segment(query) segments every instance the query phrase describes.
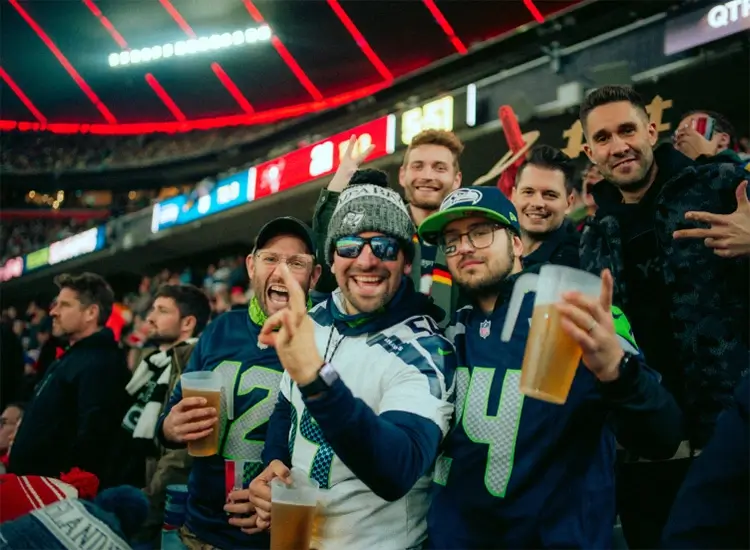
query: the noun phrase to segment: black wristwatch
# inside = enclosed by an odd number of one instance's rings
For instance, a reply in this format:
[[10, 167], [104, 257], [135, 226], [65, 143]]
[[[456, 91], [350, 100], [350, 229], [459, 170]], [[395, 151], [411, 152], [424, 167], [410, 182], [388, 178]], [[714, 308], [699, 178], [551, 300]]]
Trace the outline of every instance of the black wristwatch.
[[315, 380], [303, 386], [299, 386], [300, 392], [304, 398], [308, 398], [319, 395], [328, 391], [334, 382], [339, 379], [339, 375], [333, 367], [329, 363], [325, 363], [320, 369]]

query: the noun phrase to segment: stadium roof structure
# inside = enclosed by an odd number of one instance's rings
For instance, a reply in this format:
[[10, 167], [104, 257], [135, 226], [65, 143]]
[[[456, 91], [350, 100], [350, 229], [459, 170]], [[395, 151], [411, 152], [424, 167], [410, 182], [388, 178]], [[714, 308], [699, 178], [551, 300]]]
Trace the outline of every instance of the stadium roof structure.
[[469, 54], [474, 46], [531, 24], [543, 22], [548, 15], [576, 4], [577, 0], [103, 0], [52, 0], [44, 1], [0, 0], [0, 80], [0, 130], [47, 130], [60, 133], [138, 134], [159, 131], [175, 132], [242, 124], [265, 124], [320, 111], [365, 98], [442, 59]]

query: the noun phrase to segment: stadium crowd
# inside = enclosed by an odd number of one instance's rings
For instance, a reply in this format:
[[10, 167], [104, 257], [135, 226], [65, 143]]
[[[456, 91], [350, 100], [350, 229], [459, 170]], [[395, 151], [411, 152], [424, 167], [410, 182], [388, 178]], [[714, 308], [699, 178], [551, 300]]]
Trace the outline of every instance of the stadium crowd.
[[220, 128], [215, 130], [187, 132], [167, 135], [158, 133], [129, 136], [107, 136], [88, 134], [60, 134], [13, 131], [0, 133], [0, 168], [6, 171], [29, 172], [59, 172], [75, 170], [98, 170], [110, 168], [140, 167], [227, 150], [234, 146], [254, 140], [261, 134], [274, 131], [274, 125], [261, 128], [244, 126]]
[[[369, 151], [354, 154], [354, 140], [316, 206], [311, 229], [295, 218], [279, 217], [260, 229], [249, 255], [147, 276], [117, 302], [108, 282], [94, 273], [58, 276], [55, 302], [3, 310], [3, 419], [0, 452], [11, 476], [57, 478], [78, 468], [95, 474], [102, 490], [124, 484], [143, 489], [140, 521], [107, 521], [105, 527], [136, 548], [299, 548], [365, 548], [610, 547], [617, 515], [629, 548], [748, 547], [748, 387], [750, 239], [749, 167], [730, 124], [719, 113], [687, 112], [670, 143], [660, 144], [641, 97], [629, 87], [607, 85], [588, 94], [580, 110], [590, 164], [579, 172], [565, 153], [543, 144], [533, 148], [517, 171], [508, 198], [495, 187], [462, 187], [460, 138], [448, 131], [424, 130], [410, 142], [398, 176], [407, 202], [388, 186], [385, 173], [360, 167]], [[284, 517], [271, 495], [279, 483], [318, 486], [321, 503], [314, 519]], [[0, 522], [0, 537], [12, 548], [44, 547], [41, 532], [22, 531], [23, 511]], [[215, 403], [191, 391], [181, 374], [219, 372], [225, 397]], [[529, 283], [536, 277], [551, 284], [572, 278], [589, 281], [585, 292], [559, 292], [546, 303], [533, 302], [551, 290]], [[717, 129], [708, 140], [692, 121], [709, 116]], [[549, 363], [548, 381], [524, 379], [526, 372]], [[549, 374], [565, 368], [551, 361], [570, 354], [567, 382]]]

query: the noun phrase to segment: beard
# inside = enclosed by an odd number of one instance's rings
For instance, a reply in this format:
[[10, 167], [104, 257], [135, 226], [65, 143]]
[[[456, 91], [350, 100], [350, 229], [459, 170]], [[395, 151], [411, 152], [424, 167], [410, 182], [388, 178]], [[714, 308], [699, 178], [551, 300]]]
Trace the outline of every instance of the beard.
[[[375, 270], [366, 272], [357, 270], [345, 272], [341, 283], [337, 278], [337, 283], [342, 292], [345, 302], [359, 313], [371, 313], [377, 311], [388, 304], [398, 290], [399, 287], [392, 291], [388, 287], [389, 278], [390, 274], [386, 271], [379, 271]], [[353, 278], [358, 275], [365, 276], [375, 276], [383, 278], [385, 288], [382, 294], [375, 296], [361, 297], [352, 292], [350, 285], [357, 285]]]
[[635, 152], [635, 159], [639, 164], [638, 170], [633, 175], [624, 177], [616, 174], [614, 170], [608, 167], [606, 171], [600, 170], [604, 178], [612, 183], [622, 191], [634, 193], [641, 190], [649, 186], [651, 182], [653, 173], [656, 167], [653, 155], [653, 151], [644, 154], [640, 150]]
[[491, 270], [485, 278], [478, 280], [462, 280], [461, 274], [453, 277], [464, 292], [474, 301], [489, 296], [493, 296], [497, 295], [508, 277], [512, 274], [516, 258], [512, 248], [512, 237], [508, 235], [509, 240], [507, 254], [505, 263], [498, 262], [499, 268], [493, 271]]
[[154, 343], [158, 345], [174, 345], [179, 339], [179, 333], [159, 332], [155, 331], [149, 334], [149, 340]]

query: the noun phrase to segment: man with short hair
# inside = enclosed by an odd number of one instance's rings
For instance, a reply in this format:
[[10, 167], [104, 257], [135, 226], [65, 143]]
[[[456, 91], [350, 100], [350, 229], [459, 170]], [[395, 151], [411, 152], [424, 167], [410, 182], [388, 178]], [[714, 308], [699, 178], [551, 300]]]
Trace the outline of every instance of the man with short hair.
[[124, 417], [123, 427], [132, 439], [132, 446], [129, 454], [133, 468], [133, 484], [143, 488], [150, 504], [149, 516], [134, 539], [138, 542], [159, 542], [163, 522], [166, 491], [167, 485], [187, 483], [192, 461], [185, 449], [167, 449], [157, 445], [155, 440], [157, 423], [179, 378], [187, 364], [200, 334], [207, 324], [210, 316], [210, 304], [204, 292], [193, 285], [185, 284], [174, 285], [164, 284], [158, 290], [146, 319], [150, 331], [148, 340], [159, 347], [142, 349], [136, 359], [136, 367], [126, 390], [136, 400]]
[[328, 230], [326, 255], [339, 287], [328, 300], [306, 314], [300, 288], [290, 294], [291, 308], [267, 320], [261, 340], [275, 347], [285, 370], [278, 402], [271, 419], [264, 459], [268, 467], [250, 486], [251, 501], [265, 527], [272, 521], [269, 482], [276, 478], [287, 479], [291, 466], [301, 470], [320, 484], [323, 516], [311, 547], [332, 549], [375, 548], [390, 550], [419, 547], [426, 535], [426, 514], [430, 498], [428, 477], [452, 414], [454, 352], [448, 341], [443, 338], [431, 316], [436, 308], [429, 298], [417, 292], [408, 277], [414, 252], [414, 228], [407, 208], [395, 190], [364, 182], [348, 186], [341, 194]]
[[[421, 132], [413, 138], [406, 151], [399, 173], [399, 183], [404, 190], [410, 216], [416, 228], [429, 215], [437, 210], [445, 196], [460, 186], [462, 179], [459, 162], [465, 146], [453, 132], [443, 130], [429, 129]], [[458, 301], [458, 296], [445, 265], [445, 259], [437, 248], [421, 241], [415, 233], [415, 251], [410, 276], [417, 290], [432, 297], [435, 303], [445, 312], [446, 322]], [[325, 254], [325, 243], [331, 217], [337, 205], [340, 194], [346, 187], [355, 173], [372, 149], [354, 152], [357, 142], [353, 135], [336, 174], [327, 187], [321, 191], [313, 219], [313, 228], [318, 238], [318, 254]], [[325, 272], [316, 289], [320, 291], [331, 292], [335, 287], [335, 279]]]
[[[269, 222], [258, 232], [253, 250], [246, 258], [246, 265], [254, 294], [248, 309], [228, 311], [217, 317], [209, 324], [196, 345], [185, 372], [214, 371], [223, 375], [225, 394], [232, 391], [233, 399], [223, 399], [220, 411], [208, 407], [205, 398], [183, 396], [180, 382], [176, 384], [157, 431], [165, 447], [184, 448], [187, 443], [207, 436], [214, 430], [220, 430], [219, 452], [214, 456], [194, 458], [188, 482], [189, 492], [185, 524], [180, 532], [181, 541], [190, 549], [225, 548], [267, 548], [269, 544], [268, 533], [258, 533], [255, 515], [243, 516], [235, 514], [232, 507], [244, 506], [233, 493], [228, 504], [225, 489], [225, 460], [247, 460], [244, 478], [249, 481], [263, 469], [261, 458], [271, 413], [276, 402], [283, 370], [275, 350], [258, 341], [261, 328], [268, 317], [286, 308], [289, 301], [289, 291], [280, 266], [286, 266], [305, 294], [313, 287], [321, 271], [315, 260], [315, 244], [311, 231], [303, 222], [291, 217], [280, 217]], [[232, 411], [227, 410], [230, 402], [234, 405]]]
[[129, 402], [125, 387], [130, 376], [124, 356], [113, 336], [112, 331], [104, 326], [111, 312], [114, 301], [113, 291], [101, 276], [91, 273], [77, 275], [61, 274], [54, 279], [60, 291], [51, 310], [53, 335], [69, 344], [62, 356], [50, 366], [36, 389], [16, 437], [8, 469], [18, 475], [38, 475], [55, 477], [76, 467], [93, 473], [99, 477], [101, 488], [118, 482], [119, 468], [111, 453], [120, 443], [116, 435]]
[[578, 257], [579, 235], [574, 225], [566, 219], [566, 214], [573, 202], [573, 179], [575, 175], [575, 168], [570, 158], [559, 150], [544, 144], [533, 148], [526, 161], [522, 164], [517, 173], [511, 199], [518, 213], [524, 252], [522, 263], [526, 267], [548, 263], [578, 267], [579, 261]]
[[420, 227], [421, 237], [443, 247], [454, 279], [471, 299], [471, 304], [459, 310], [446, 335], [455, 342], [458, 364], [455, 421], [435, 467], [436, 492], [429, 515], [429, 542], [431, 548], [611, 548], [615, 503], [614, 471], [615, 437], [623, 446], [655, 459], [671, 456], [680, 441], [681, 414], [672, 397], [660, 386], [657, 376], [646, 367], [629, 330], [627, 319], [612, 304], [612, 276], [604, 271], [600, 295], [597, 299], [574, 292], [565, 293], [554, 307], [561, 319], [558, 326], [547, 325], [547, 330], [561, 331], [583, 352], [565, 404], [555, 404], [523, 396], [519, 384], [536, 292], [523, 293], [509, 341], [502, 340], [500, 335], [513, 303], [511, 297], [521, 272], [522, 234], [513, 205], [497, 188], [471, 187], [460, 189], [447, 197], [439, 212], [426, 219]]
[[664, 384], [685, 412], [686, 434], [677, 454], [667, 462], [648, 462], [635, 457], [621, 468], [618, 494], [623, 530], [630, 548], [653, 548], [659, 546], [661, 534], [673, 501], [694, 455], [698, 454], [712, 434], [718, 413], [732, 402], [732, 393], [748, 366], [750, 325], [749, 258], [724, 258], [725, 242], [722, 238], [675, 239], [687, 229], [700, 227], [696, 211], [710, 212], [742, 224], [747, 221], [746, 206], [738, 205], [746, 191], [740, 182], [748, 176], [740, 165], [732, 163], [696, 164], [668, 143], [656, 147], [657, 131], [639, 94], [627, 86], [606, 86], [590, 92], [580, 107], [580, 118], [586, 139], [584, 150], [605, 178], [592, 189], [598, 209], [595, 217], [587, 220], [581, 239], [581, 268], [597, 274], [604, 268], [611, 269], [615, 282], [615, 301], [622, 306], [650, 365], [662, 375]]

